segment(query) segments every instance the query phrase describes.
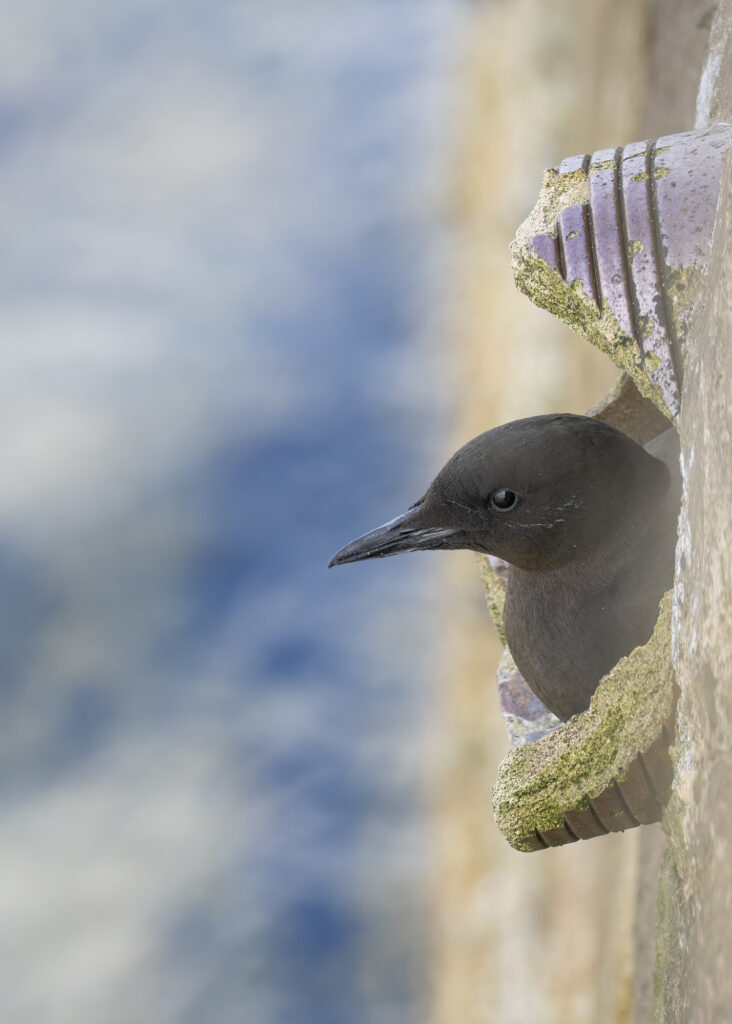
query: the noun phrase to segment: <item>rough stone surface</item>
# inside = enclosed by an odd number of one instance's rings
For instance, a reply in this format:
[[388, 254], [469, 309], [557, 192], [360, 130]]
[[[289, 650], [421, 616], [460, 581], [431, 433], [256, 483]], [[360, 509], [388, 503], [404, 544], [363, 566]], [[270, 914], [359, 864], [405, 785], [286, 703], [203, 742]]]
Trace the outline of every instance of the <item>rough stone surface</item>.
[[685, 342], [708, 256], [718, 201], [721, 164], [732, 137], [730, 125], [716, 124], [697, 130], [675, 134], [563, 160], [558, 168], [547, 170], [536, 205], [517, 233], [512, 249], [516, 285], [535, 302], [567, 322], [605, 352], [632, 377], [638, 389], [674, 421], [678, 420]]
[[[656, 829], [643, 830], [635, 918], [636, 955], [633, 967], [633, 1006], [627, 1012], [635, 1022], [721, 1022], [732, 1019], [732, 977], [728, 967], [732, 950], [732, 742], [732, 573], [732, 530], [729, 510], [732, 506], [732, 351], [731, 266], [728, 245], [732, 223], [732, 171], [725, 165], [713, 249], [706, 273], [666, 283], [672, 310], [686, 335], [684, 395], [680, 416], [685, 483], [674, 612], [674, 663], [681, 686], [674, 794], [663, 821], [668, 840]], [[655, 4], [651, 25], [651, 76], [646, 110], [648, 135], [655, 136], [688, 128], [693, 101], [688, 82], [697, 77], [702, 48], [716, 7], [709, 57], [697, 95], [697, 128], [732, 119], [731, 4], [727, 0], [719, 5], [688, 3]], [[586, 294], [586, 282], [578, 277], [578, 286], [552, 309], [576, 327], [597, 314]], [[700, 298], [696, 309], [681, 308], [680, 299], [690, 285]], [[623, 385], [603, 406], [612, 418], [616, 402], [623, 403]], [[568, 241], [578, 245], [582, 226], [568, 224]], [[557, 283], [550, 279], [541, 283], [550, 297]], [[649, 965], [655, 946], [655, 968], [651, 984]], [[630, 408], [637, 408], [637, 399], [630, 391]], [[633, 360], [624, 368], [633, 373]]]
[[[587, 711], [575, 716], [559, 729], [532, 743], [514, 748], [501, 764], [493, 795], [494, 810], [499, 827], [510, 843], [518, 849], [527, 851], [539, 848], [533, 841], [534, 834], [566, 829], [567, 813], [588, 811], [589, 801], [599, 796], [616, 781], [623, 780], [638, 752], [647, 750], [662, 734], [664, 722], [672, 714], [674, 702], [673, 676], [670, 659], [670, 624], [671, 602], [670, 593], [663, 599], [658, 622], [651, 640], [620, 661], [613, 671], [602, 679]], [[614, 831], [612, 825], [606, 821], [604, 831]]]
[[562, 723], [556, 716], [551, 713], [529, 687], [519, 671], [507, 647], [506, 646], [498, 667], [497, 680], [503, 718], [512, 747], [536, 740], [548, 732], [561, 727]]
[[[663, 822], [669, 844], [660, 880], [657, 944], [655, 1021], [720, 1023], [732, 1018], [732, 771], [732, 453], [732, 258], [729, 241], [732, 230], [732, 167], [728, 163], [723, 172], [722, 198], [708, 272], [702, 283], [702, 301], [689, 330], [684, 396], [680, 425], [684, 487], [675, 591], [673, 658], [680, 686], [676, 772], [673, 795]], [[732, 118], [732, 4], [727, 0], [719, 5], [712, 32], [710, 53], [700, 90], [701, 122]]]

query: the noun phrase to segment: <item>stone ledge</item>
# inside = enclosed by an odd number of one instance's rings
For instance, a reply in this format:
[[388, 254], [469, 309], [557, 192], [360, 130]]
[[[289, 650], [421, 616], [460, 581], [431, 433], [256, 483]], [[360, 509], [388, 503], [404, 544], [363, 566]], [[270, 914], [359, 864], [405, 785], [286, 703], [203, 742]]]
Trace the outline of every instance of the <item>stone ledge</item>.
[[509, 843], [520, 851], [532, 851], [660, 820], [671, 782], [668, 727], [674, 713], [675, 690], [670, 648], [671, 591], [661, 601], [659, 619], [650, 641], [621, 660], [600, 683], [588, 709], [540, 739], [512, 749], [500, 766], [492, 795], [497, 824]]

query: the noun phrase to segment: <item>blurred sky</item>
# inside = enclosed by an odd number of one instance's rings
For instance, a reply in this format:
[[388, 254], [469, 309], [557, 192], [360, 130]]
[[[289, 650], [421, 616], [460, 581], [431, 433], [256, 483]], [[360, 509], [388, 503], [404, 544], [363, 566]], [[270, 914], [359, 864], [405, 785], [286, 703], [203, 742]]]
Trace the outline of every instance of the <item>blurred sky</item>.
[[445, 240], [437, 212], [450, 150], [449, 116], [460, 0], [272, 0], [130, 0], [123, 4], [10, 0], [0, 35], [0, 335], [3, 369], [0, 379], [0, 572], [3, 626], [0, 653], [0, 1019], [17, 1024], [119, 1024], [205, 1021], [209, 1024], [407, 1024], [425, 1019], [429, 837], [423, 798], [437, 607], [432, 597], [439, 559], [417, 556], [325, 572], [327, 558], [348, 539], [401, 511], [419, 496], [435, 469], [451, 396], [439, 334], [439, 275]]

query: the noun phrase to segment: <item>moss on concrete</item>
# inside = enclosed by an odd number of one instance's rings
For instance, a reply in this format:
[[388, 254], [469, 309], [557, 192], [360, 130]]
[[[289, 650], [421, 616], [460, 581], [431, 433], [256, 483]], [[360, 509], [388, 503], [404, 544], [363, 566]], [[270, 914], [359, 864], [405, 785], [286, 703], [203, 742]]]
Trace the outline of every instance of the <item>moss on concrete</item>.
[[586, 811], [589, 799], [594, 799], [614, 781], [622, 781], [637, 753], [646, 750], [660, 734], [664, 720], [672, 711], [674, 698], [670, 648], [671, 592], [662, 599], [657, 625], [649, 642], [622, 659], [600, 683], [588, 710], [575, 716], [559, 729], [537, 741], [512, 750], [500, 765], [493, 793], [493, 805], [498, 826], [511, 845], [520, 850], [531, 849], [526, 839], [536, 833], [563, 827], [565, 811]]
[[647, 352], [644, 357], [644, 366], [648, 372], [652, 372], [656, 370], [660, 367], [660, 359], [654, 352]]
[[571, 173], [559, 175], [555, 168], [545, 169], [539, 198], [534, 208], [519, 229], [527, 239], [542, 234], [555, 238], [557, 234], [557, 227], [559, 215], [563, 210], [572, 206], [588, 202], [588, 185], [587, 176], [581, 168]]
[[[630, 375], [641, 394], [650, 399], [668, 419], [673, 419], [660, 387], [651, 381], [645, 371], [642, 354], [634, 339], [625, 333], [604, 299], [601, 308], [579, 288], [568, 286], [558, 271], [534, 254], [528, 242], [537, 234], [550, 234], [546, 213], [536, 213], [542, 202], [541, 196], [537, 207], [521, 226], [511, 247], [515, 281], [518, 288], [539, 306], [547, 310], [581, 334], [602, 351], [609, 355], [615, 364]], [[554, 212], [556, 203], [548, 196], [544, 199]], [[580, 194], [579, 186], [575, 185], [575, 195]], [[552, 230], [556, 232], [556, 219]]]
[[503, 612], [506, 594], [505, 586], [493, 569], [487, 557], [479, 554], [478, 558], [479, 574], [485, 590], [487, 604], [493, 621], [503, 644], [507, 644], [503, 624]]
[[609, 160], [599, 161], [590, 165], [589, 172], [590, 174], [597, 173], [604, 170], [614, 169], [615, 165], [615, 159], [607, 159]]
[[689, 268], [677, 268], [668, 272], [665, 282], [665, 292], [669, 301], [668, 303], [677, 336], [683, 347], [687, 335], [692, 311], [699, 297], [702, 283], [702, 271], [696, 267]]
[[[517, 287], [539, 306], [546, 309], [585, 337], [631, 376], [641, 394], [650, 399], [667, 418], [674, 420], [660, 386], [649, 379], [648, 372], [654, 368], [643, 357], [641, 345], [653, 328], [649, 317], [641, 318], [638, 341], [625, 332], [604, 298], [599, 308], [593, 297], [585, 294], [581, 281], [564, 282], [561, 274], [536, 254], [531, 239], [541, 235], [556, 238], [560, 213], [571, 206], [588, 202], [588, 175], [581, 169], [562, 176], [553, 168], [545, 172], [542, 187], [534, 208], [519, 228], [511, 247], [514, 276]], [[666, 283], [678, 335], [683, 339], [690, 310], [698, 293], [698, 270], [682, 270], [673, 271]], [[642, 240], [632, 239], [627, 242], [627, 255], [631, 263], [644, 248]], [[590, 174], [616, 165], [612, 159], [589, 166]], [[669, 169], [661, 167], [654, 170], [654, 177], [665, 177]], [[638, 180], [647, 178], [646, 171], [636, 176]]]
[[[655, 167], [652, 173], [652, 177], [655, 179], [660, 179], [669, 175], [670, 169], [666, 167]], [[647, 172], [643, 171], [633, 176], [632, 181], [639, 182], [648, 180], [650, 176]], [[656, 152], [660, 152], [669, 147], [662, 147], [662, 149]]]

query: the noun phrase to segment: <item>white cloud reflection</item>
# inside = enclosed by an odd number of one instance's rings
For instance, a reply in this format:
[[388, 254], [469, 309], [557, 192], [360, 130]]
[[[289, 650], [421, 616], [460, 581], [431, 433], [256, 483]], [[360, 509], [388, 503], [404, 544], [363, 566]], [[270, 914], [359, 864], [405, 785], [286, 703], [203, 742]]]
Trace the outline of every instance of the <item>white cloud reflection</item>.
[[[426, 667], [427, 623], [386, 626], [369, 584], [343, 581], [327, 597], [324, 580], [326, 514], [296, 486], [300, 504], [286, 531], [302, 530], [299, 562], [288, 555], [274, 518], [298, 466], [232, 483], [243, 464], [290, 431], [304, 446], [322, 418], [364, 401], [355, 435], [381, 394], [385, 437], [401, 415], [388, 366], [411, 380], [394, 345], [415, 344], [377, 287], [367, 290], [371, 247], [424, 242], [424, 214], [403, 202], [426, 147], [427, 108], [446, 49], [448, 0], [393, 5], [350, 0], [334, 17], [332, 4], [258, 3], [45, 3], [9, 5], [0, 37], [0, 410], [0, 605], [5, 634], [0, 650], [0, 1016], [14, 1024], [128, 1024], [139, 1021], [282, 1022], [300, 1005], [298, 1024], [329, 1024], [318, 991], [300, 997], [286, 988], [308, 978], [365, 988], [349, 1022], [407, 1020], [421, 904], [420, 699], [406, 672]], [[306, 906], [310, 892], [336, 892], [340, 917], [356, 920], [351, 954], [321, 912], [296, 953], [283, 948], [290, 905]], [[390, 316], [382, 358], [345, 343], [363, 316]], [[334, 494], [348, 491], [347, 464], [317, 448], [311, 461]], [[252, 522], [271, 527], [272, 568], [251, 568], [260, 552], [243, 544]], [[406, 606], [423, 576], [384, 576]], [[340, 379], [363, 377], [361, 398], [327, 398], [338, 388]], [[390, 955], [354, 968], [366, 944]], [[381, 652], [377, 639], [387, 634], [404, 650]], [[403, 401], [411, 414], [418, 405], [423, 382]], [[359, 628], [327, 645], [345, 619]], [[368, 493], [362, 510], [372, 516], [382, 495]], [[350, 277], [333, 288], [334, 276], [348, 259]], [[252, 488], [273, 490], [257, 506]]]

